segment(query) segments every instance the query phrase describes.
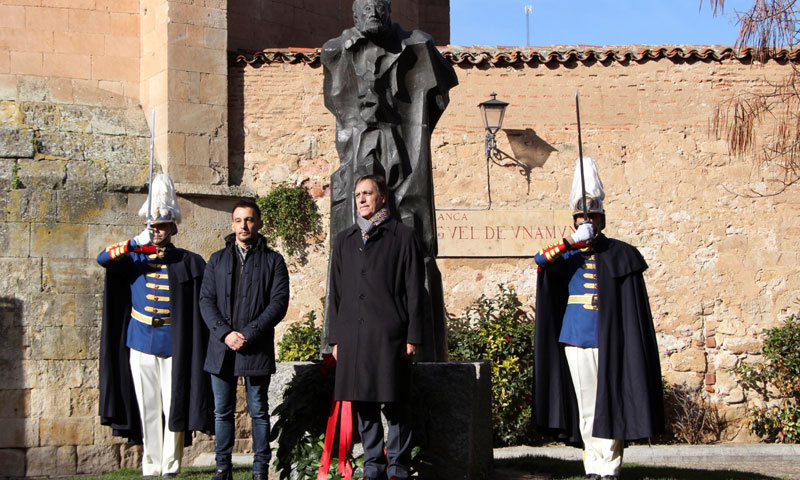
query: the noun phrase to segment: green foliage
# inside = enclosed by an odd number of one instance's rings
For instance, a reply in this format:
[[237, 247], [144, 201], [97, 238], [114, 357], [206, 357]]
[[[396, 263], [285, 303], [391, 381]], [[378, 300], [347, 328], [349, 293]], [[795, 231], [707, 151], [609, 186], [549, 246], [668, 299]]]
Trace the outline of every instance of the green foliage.
[[316, 204], [306, 190], [299, 186], [282, 185], [275, 188], [266, 196], [257, 198], [256, 202], [261, 210], [264, 227], [261, 231], [271, 243], [275, 239], [280, 239], [286, 254], [290, 256], [297, 254], [301, 261], [305, 261], [308, 244], [307, 236], [322, 233], [321, 217]]
[[532, 419], [533, 355], [534, 322], [531, 314], [523, 310], [513, 286], [499, 285], [500, 291], [496, 296], [490, 298], [483, 295], [468, 306], [460, 316], [448, 319], [449, 350], [452, 359], [459, 360], [471, 360], [486, 359], [492, 362], [492, 409], [495, 447], [530, 444], [535, 437]]
[[40, 153], [42, 148], [42, 144], [40, 139], [38, 138], [34, 138], [29, 142], [33, 145], [35, 153]]
[[291, 325], [278, 344], [278, 362], [297, 362], [318, 360], [320, 357], [320, 348], [322, 333], [322, 327], [316, 326], [316, 313], [313, 310], [306, 315], [306, 320], [301, 323], [296, 323]]
[[20, 184], [19, 173], [20, 167], [19, 163], [15, 163], [12, 167], [12, 177], [10, 189], [15, 190], [20, 188]]
[[763, 361], [758, 363], [739, 363], [734, 370], [740, 377], [740, 384], [744, 389], [756, 392], [768, 405], [754, 408], [747, 413], [750, 431], [771, 442], [784, 443], [798, 443], [800, 439], [800, 319], [795, 315], [791, 315], [783, 325], [766, 330], [763, 348]]

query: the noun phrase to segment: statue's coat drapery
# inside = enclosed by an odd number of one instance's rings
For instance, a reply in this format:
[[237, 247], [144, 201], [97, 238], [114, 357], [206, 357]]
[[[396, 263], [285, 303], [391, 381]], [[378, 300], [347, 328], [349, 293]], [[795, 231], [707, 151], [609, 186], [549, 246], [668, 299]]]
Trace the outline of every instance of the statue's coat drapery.
[[424, 338], [421, 359], [428, 361], [445, 360], [444, 317], [441, 276], [435, 263], [437, 248], [430, 139], [432, 131], [449, 103], [449, 92], [458, 82], [453, 66], [435, 48], [432, 37], [420, 31], [407, 32], [395, 23], [377, 38], [364, 36], [355, 28], [345, 30], [342, 35], [325, 43], [322, 50], [322, 62], [324, 69], [324, 98], [326, 106], [336, 117], [336, 144], [341, 164], [331, 178], [331, 238], [355, 223], [354, 181], [362, 175], [379, 174], [385, 176], [390, 193], [389, 206], [394, 216], [417, 231], [425, 259], [427, 303]]

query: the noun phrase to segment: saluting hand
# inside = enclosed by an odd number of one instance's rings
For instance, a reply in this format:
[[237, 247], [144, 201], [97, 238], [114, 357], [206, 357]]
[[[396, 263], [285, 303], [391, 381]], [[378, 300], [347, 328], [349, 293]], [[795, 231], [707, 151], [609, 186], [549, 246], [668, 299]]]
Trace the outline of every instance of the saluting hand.
[[571, 236], [571, 244], [586, 242], [592, 239], [595, 235], [594, 228], [593, 224], [587, 222], [579, 225], [577, 229]]
[[136, 245], [140, 247], [148, 245], [152, 243], [153, 237], [153, 231], [149, 228], [145, 228], [143, 231], [133, 238], [133, 240], [136, 244]]

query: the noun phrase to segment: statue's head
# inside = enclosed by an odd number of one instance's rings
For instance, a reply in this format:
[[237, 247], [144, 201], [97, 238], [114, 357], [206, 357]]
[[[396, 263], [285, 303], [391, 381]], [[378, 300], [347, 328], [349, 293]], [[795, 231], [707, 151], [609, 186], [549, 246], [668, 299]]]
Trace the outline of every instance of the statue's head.
[[353, 7], [354, 22], [357, 30], [366, 36], [376, 35], [388, 29], [391, 25], [390, 12], [391, 14], [391, 5], [389, 0], [354, 0]]

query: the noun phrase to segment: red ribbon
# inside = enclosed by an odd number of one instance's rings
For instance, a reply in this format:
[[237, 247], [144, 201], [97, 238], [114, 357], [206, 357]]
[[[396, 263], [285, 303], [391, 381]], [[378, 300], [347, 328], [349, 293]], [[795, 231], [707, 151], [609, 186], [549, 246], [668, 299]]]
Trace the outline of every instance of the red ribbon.
[[[352, 480], [353, 468], [349, 460], [349, 456], [352, 448], [353, 438], [353, 410], [352, 403], [348, 401], [335, 401], [335, 391], [329, 413], [322, 455], [320, 460], [321, 464], [317, 476], [317, 480], [327, 480], [332, 459], [333, 447], [337, 423], [339, 423], [339, 437], [338, 472], [344, 475], [344, 480]], [[335, 366], [335, 360], [331, 355], [327, 354], [323, 356], [322, 376], [327, 376], [328, 370]]]

